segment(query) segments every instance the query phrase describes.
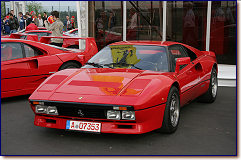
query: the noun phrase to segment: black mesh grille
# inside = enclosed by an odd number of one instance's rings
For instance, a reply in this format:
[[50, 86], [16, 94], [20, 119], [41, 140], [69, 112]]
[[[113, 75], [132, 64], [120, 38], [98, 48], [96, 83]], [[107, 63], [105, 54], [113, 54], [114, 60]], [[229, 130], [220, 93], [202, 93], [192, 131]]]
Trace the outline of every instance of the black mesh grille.
[[[69, 102], [51, 101], [43, 101], [45, 106], [56, 106], [58, 111], [59, 116], [75, 117], [84, 118], [92, 118], [103, 119], [107, 119], [106, 114], [107, 110], [113, 110], [113, 105], [109, 104], [93, 104], [85, 103]], [[130, 107], [129, 105], [127, 110], [132, 110], [133, 112], [134, 108], [131, 106]], [[118, 106], [123, 107], [122, 105], [118, 105]], [[116, 106], [115, 104], [114, 106]]]
[[60, 116], [78, 117], [87, 118], [98, 118], [105, 119], [106, 117], [105, 112], [106, 114], [106, 110], [102, 109], [89, 109], [81, 107], [77, 107], [73, 106], [74, 107], [66, 106], [57, 106], [58, 112]]

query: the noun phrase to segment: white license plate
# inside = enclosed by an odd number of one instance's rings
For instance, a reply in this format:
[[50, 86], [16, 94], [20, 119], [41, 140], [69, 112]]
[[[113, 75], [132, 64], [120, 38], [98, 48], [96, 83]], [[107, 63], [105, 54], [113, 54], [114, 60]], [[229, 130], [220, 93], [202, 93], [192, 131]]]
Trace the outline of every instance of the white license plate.
[[71, 130], [85, 131], [90, 132], [100, 132], [101, 128], [101, 123], [89, 122], [79, 121], [75, 121], [67, 120], [66, 123], [66, 129]]

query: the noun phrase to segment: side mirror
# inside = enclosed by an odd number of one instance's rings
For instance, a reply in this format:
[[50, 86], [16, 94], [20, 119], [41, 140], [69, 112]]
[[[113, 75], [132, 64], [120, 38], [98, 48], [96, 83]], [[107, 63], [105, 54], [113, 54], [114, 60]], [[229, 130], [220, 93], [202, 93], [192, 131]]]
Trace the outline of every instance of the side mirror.
[[190, 57], [185, 57], [183, 58], [177, 58], [176, 60], [176, 64], [175, 73], [178, 74], [180, 70], [180, 66], [183, 65], [190, 64], [191, 60], [190, 61]]

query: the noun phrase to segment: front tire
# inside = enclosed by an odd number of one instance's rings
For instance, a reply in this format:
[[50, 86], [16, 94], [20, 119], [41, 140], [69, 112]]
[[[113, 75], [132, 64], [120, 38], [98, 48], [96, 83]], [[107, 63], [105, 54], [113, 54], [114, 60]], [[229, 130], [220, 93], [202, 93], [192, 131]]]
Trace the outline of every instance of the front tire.
[[59, 72], [61, 70], [72, 68], [78, 68], [82, 67], [78, 64], [74, 62], [68, 62], [66, 63], [65, 63], [59, 68]]
[[205, 94], [200, 97], [199, 98], [199, 102], [208, 103], [213, 103], [215, 100], [217, 95], [218, 85], [217, 73], [215, 68], [213, 68], [211, 72], [211, 75], [210, 82], [208, 90]]
[[161, 132], [170, 133], [171, 133], [175, 132], [178, 126], [180, 117], [180, 99], [179, 92], [177, 88], [173, 86], [170, 90], [168, 96], [166, 105], [163, 119], [162, 126], [160, 129]]

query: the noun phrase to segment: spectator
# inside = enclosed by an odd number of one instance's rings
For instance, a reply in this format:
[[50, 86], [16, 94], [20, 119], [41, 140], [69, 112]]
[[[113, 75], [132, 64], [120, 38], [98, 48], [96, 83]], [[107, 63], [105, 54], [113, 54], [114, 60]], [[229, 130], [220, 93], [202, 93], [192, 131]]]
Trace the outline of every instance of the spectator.
[[32, 22], [32, 18], [30, 14], [28, 13], [30, 12], [26, 12], [27, 19], [26, 20], [26, 26], [27, 26]]
[[75, 20], [74, 22], [75, 17], [73, 16], [72, 16], [71, 20], [70, 24], [71, 22], [71, 29], [75, 29]]
[[25, 28], [23, 29], [25, 29], [27, 25], [26, 26], [27, 23], [26, 22], [28, 17], [25, 15], [23, 15], [23, 17], [25, 24]]
[[[43, 19], [43, 23], [46, 19], [47, 21], [47, 13], [45, 11], [42, 19]], [[45, 24], [42, 25], [45, 27]]]
[[[46, 25], [47, 30], [52, 31], [51, 37], [52, 36], [63, 36], [63, 23], [60, 21], [59, 16], [59, 12], [57, 11], [52, 11], [51, 14], [53, 17], [54, 22], [52, 24], [48, 24], [47, 21], [44, 21], [45, 27]], [[53, 38], [51, 40], [51, 44], [54, 45], [62, 47], [63, 43], [63, 39]]]
[[14, 14], [14, 10], [11, 10], [10, 12], [17, 21], [17, 18]]
[[9, 13], [5, 18], [4, 22], [4, 26], [5, 34], [10, 34], [10, 30], [9, 21]]
[[66, 16], [65, 26], [67, 31], [72, 29], [71, 23], [69, 17], [70, 16]]
[[35, 25], [39, 26], [39, 22], [38, 17], [37, 17], [35, 12], [33, 12], [32, 15], [33, 20], [35, 24]]
[[9, 18], [9, 19], [10, 33], [14, 33], [18, 31], [17, 30], [19, 26], [18, 21], [17, 22], [16, 18], [14, 18], [12, 13], [8, 14], [10, 15]]
[[39, 23], [38, 27], [43, 27], [43, 23], [44, 25], [43, 20], [40, 13], [38, 16], [38, 19]]
[[19, 16], [20, 20], [19, 22], [20, 30], [26, 29], [25, 28], [25, 21], [23, 15], [23, 13], [21, 12], [19, 12]]
[[108, 29], [112, 29], [110, 28], [114, 27], [116, 19], [115, 21], [115, 15], [113, 11], [111, 11], [110, 14], [108, 22]]

